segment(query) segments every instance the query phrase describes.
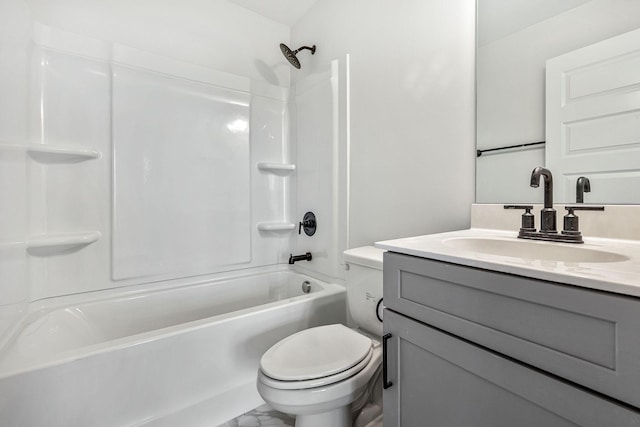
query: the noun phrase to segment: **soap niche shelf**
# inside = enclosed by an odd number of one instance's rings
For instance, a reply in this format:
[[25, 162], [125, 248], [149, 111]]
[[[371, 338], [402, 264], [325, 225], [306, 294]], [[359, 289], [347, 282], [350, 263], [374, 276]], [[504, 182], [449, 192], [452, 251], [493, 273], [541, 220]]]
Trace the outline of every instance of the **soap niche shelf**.
[[295, 229], [296, 225], [294, 223], [284, 222], [264, 222], [259, 224], [258, 222], [257, 227], [259, 231], [278, 232], [287, 232]]
[[32, 160], [40, 163], [51, 164], [76, 163], [100, 158], [101, 154], [98, 150], [83, 148], [74, 148], [54, 145], [34, 144], [0, 144], [0, 149], [17, 150], [22, 150], [27, 153]]
[[89, 232], [74, 232], [53, 234], [43, 234], [31, 236], [26, 242], [26, 247], [29, 254], [35, 256], [46, 256], [53, 255], [57, 253], [78, 250], [99, 240], [102, 234], [97, 231], [91, 231]]
[[34, 160], [41, 163], [76, 163], [100, 158], [101, 154], [99, 151], [90, 149], [71, 148], [55, 146], [46, 146], [27, 146], [26, 150], [30, 157]]
[[[293, 173], [296, 169], [296, 165], [291, 163], [260, 162], [257, 162], [257, 169], [264, 172], [285, 177]], [[296, 224], [285, 221], [276, 221], [272, 222], [262, 222], [257, 224], [257, 229], [262, 232], [280, 233], [289, 232], [295, 229]]]
[[284, 175], [292, 173], [296, 170], [296, 165], [289, 163], [280, 163], [262, 162], [258, 162], [257, 165], [258, 170], [275, 174], [279, 174]]

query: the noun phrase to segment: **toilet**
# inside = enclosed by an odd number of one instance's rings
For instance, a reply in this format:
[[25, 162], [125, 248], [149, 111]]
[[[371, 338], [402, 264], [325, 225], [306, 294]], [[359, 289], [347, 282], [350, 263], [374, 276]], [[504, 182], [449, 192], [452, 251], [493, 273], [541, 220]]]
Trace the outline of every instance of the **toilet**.
[[368, 246], [344, 251], [344, 257], [347, 267], [346, 280], [347, 300], [352, 321], [356, 328], [352, 329], [340, 324], [320, 326], [301, 331], [285, 338], [268, 349], [261, 359], [257, 382], [258, 393], [273, 409], [296, 416], [295, 427], [351, 427], [355, 417], [365, 405], [371, 395], [380, 394], [376, 392], [382, 359], [381, 339], [382, 331], [382, 250]]

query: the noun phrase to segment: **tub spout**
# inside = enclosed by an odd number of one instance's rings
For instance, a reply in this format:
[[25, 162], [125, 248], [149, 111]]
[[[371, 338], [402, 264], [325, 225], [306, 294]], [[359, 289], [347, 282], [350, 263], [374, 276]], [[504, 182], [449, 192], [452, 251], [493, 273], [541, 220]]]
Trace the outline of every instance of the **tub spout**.
[[298, 261], [304, 261], [302, 260], [311, 261], [312, 259], [312, 253], [308, 252], [302, 255], [298, 255], [294, 256], [291, 254], [288, 262], [289, 264], [293, 264]]

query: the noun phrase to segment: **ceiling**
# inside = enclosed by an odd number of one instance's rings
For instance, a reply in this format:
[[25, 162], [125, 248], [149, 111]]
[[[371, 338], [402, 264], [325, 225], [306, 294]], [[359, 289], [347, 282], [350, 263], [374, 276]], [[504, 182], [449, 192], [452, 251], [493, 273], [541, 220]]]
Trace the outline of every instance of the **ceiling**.
[[229, 0], [230, 2], [253, 11], [261, 15], [286, 25], [292, 26], [319, 0]]

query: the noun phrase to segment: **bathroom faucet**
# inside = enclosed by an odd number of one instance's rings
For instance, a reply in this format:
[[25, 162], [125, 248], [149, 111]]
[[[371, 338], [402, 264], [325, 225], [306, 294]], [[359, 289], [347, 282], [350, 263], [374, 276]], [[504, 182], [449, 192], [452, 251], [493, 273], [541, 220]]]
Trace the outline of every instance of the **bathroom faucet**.
[[[504, 205], [504, 209], [522, 209], [525, 211], [521, 219], [521, 226], [518, 234], [518, 238], [566, 243], [584, 243], [578, 224], [578, 218], [575, 214], [575, 211], [604, 211], [604, 206], [564, 206], [568, 213], [564, 217], [564, 224], [562, 232], [558, 233], [556, 229], [556, 212], [553, 206], [553, 181], [551, 172], [547, 169], [542, 167], [536, 167], [532, 172], [529, 186], [539, 188], [541, 175], [545, 178], [544, 193], [544, 207], [541, 211], [541, 228], [537, 232], [535, 228], [535, 219], [533, 214], [531, 213], [532, 205]], [[577, 203], [582, 203], [582, 196], [584, 191], [590, 191], [590, 187], [589, 180], [585, 177], [579, 177], [577, 187]]]
[[540, 232], [545, 233], [557, 233], [556, 226], [556, 212], [553, 206], [553, 180], [551, 172], [547, 169], [542, 167], [536, 167], [531, 174], [530, 186], [535, 188], [539, 187], [540, 181], [540, 177], [544, 176], [545, 180], [544, 189], [544, 207], [541, 211], [541, 223]]
[[583, 176], [582, 176], [577, 179], [576, 186], [576, 203], [584, 203], [584, 194], [585, 192], [589, 192], [591, 191], [590, 186], [590, 182], [588, 178]]

